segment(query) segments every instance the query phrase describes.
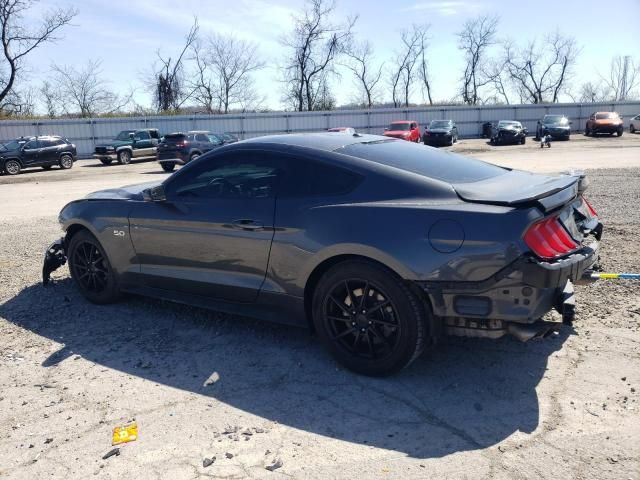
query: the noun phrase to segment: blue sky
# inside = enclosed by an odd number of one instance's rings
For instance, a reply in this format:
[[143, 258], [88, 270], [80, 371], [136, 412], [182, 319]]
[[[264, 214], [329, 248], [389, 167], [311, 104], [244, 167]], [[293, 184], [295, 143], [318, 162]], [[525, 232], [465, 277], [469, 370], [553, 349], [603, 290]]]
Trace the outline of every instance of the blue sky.
[[[202, 32], [230, 33], [258, 44], [267, 67], [256, 76], [258, 90], [265, 95], [270, 108], [280, 108], [281, 89], [278, 66], [285, 52], [277, 40], [290, 29], [291, 15], [304, 5], [303, 0], [185, 0], [178, 2], [170, 0], [43, 0], [29, 14], [35, 19], [52, 6], [74, 5], [79, 9], [79, 15], [55, 45], [47, 45], [35, 52], [28, 60], [29, 77], [36, 85], [48, 76], [50, 63], [82, 65], [91, 59], [101, 59], [104, 77], [115, 91], [124, 91], [131, 87], [136, 89], [136, 100], [143, 104], [150, 104], [150, 98], [142, 83], [154, 60], [156, 49], [169, 53], [178, 51], [196, 13], [199, 18]], [[619, 0], [613, 4], [590, 0], [538, 0], [534, 2], [461, 0], [396, 0], [392, 1], [337, 0], [336, 20], [355, 14], [359, 15], [356, 30], [357, 37], [371, 42], [380, 59], [389, 60], [398, 42], [400, 30], [412, 23], [430, 23], [432, 39], [429, 54], [435, 99], [450, 99], [457, 94], [457, 83], [462, 67], [462, 58], [456, 47], [455, 34], [466, 20], [485, 13], [500, 15], [499, 37], [523, 41], [543, 35], [558, 28], [564, 34], [573, 36], [583, 48], [576, 70], [576, 84], [596, 78], [596, 72], [607, 73], [610, 56], [629, 54], [640, 60], [640, 0]], [[355, 96], [351, 77], [344, 73], [341, 81], [335, 81], [334, 90], [339, 103], [346, 103]], [[413, 101], [421, 101], [421, 95], [415, 94]]]

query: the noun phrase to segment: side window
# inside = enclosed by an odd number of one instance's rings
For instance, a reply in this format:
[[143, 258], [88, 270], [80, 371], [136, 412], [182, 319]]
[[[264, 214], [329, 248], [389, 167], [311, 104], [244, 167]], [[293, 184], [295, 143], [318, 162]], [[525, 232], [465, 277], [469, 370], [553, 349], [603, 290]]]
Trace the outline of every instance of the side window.
[[160, 139], [159, 132], [156, 130], [151, 130], [150, 133], [151, 138], [158, 139], [158, 140]]
[[134, 134], [134, 140], [146, 140], [150, 139], [150, 137], [149, 132], [145, 131], [139, 131]]
[[187, 141], [192, 142], [196, 140], [196, 136], [193, 134], [188, 134], [187, 137]]
[[51, 147], [58, 145], [58, 139], [52, 139], [50, 140], [41, 140], [39, 141], [40, 145], [40, 148], [44, 148]]
[[201, 133], [196, 135], [196, 141], [201, 142], [209, 142], [209, 139], [206, 134], [203, 134]]
[[176, 175], [168, 184], [166, 188], [168, 198], [187, 200], [206, 199], [236, 199], [267, 198], [275, 196], [278, 180], [282, 173], [280, 166], [280, 161], [261, 152], [239, 150], [212, 157], [197, 163], [191, 168], [184, 169], [182, 174]]
[[36, 140], [31, 140], [24, 145], [24, 149], [35, 149], [40, 148], [39, 144], [42, 143]]
[[299, 157], [287, 157], [287, 178], [281, 185], [279, 196], [288, 197], [323, 196], [339, 195], [347, 193], [355, 187], [361, 179], [359, 175], [344, 169], [318, 161]]

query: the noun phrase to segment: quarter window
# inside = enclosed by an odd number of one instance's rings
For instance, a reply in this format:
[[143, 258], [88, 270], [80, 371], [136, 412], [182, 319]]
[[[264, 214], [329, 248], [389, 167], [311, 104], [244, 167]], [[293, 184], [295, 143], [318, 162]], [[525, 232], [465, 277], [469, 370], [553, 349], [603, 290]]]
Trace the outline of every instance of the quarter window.
[[361, 176], [348, 170], [318, 161], [299, 157], [287, 157], [287, 178], [282, 183], [279, 196], [294, 197], [317, 196], [329, 196], [347, 193], [355, 187], [360, 180]]

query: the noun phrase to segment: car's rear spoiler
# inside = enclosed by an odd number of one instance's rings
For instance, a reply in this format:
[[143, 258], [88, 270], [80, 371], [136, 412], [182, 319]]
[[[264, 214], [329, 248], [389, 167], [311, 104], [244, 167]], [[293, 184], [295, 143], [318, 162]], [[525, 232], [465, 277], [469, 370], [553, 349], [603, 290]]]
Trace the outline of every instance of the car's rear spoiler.
[[512, 170], [507, 173], [478, 182], [459, 184], [452, 184], [456, 192], [464, 201], [498, 205], [516, 206], [536, 202], [546, 211], [552, 210], [568, 202], [586, 189], [587, 182], [583, 172], [574, 172], [557, 176], [547, 176], [516, 170]]

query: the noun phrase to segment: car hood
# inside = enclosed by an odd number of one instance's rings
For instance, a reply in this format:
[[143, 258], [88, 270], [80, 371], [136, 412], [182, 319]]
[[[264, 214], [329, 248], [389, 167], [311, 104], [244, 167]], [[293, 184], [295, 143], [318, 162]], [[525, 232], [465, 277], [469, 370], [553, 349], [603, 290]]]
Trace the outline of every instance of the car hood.
[[148, 189], [159, 185], [162, 182], [156, 181], [152, 182], [148, 182], [140, 184], [130, 185], [118, 188], [102, 190], [90, 193], [84, 198], [90, 200], [142, 200], [143, 198], [142, 192]]
[[497, 127], [498, 131], [503, 131], [517, 133], [521, 131], [522, 131], [522, 129], [517, 127]]
[[546, 128], [555, 129], [563, 129], [567, 130], [571, 128], [570, 127], [569, 125], [549, 124], [544, 124], [542, 125]]
[[401, 137], [410, 134], [410, 131], [402, 130], [396, 130], [398, 131], [393, 130], [389, 130], [383, 133], [386, 136]]
[[426, 132], [431, 133], [444, 133], [448, 134], [451, 133], [451, 129], [445, 128], [432, 128], [434, 129], [430, 129], [426, 130]]
[[618, 119], [597, 119], [593, 122], [597, 125], [616, 125], [621, 124], [624, 122], [622, 120]]
[[484, 203], [500, 205], [515, 205], [535, 201], [553, 195], [578, 183], [579, 177], [571, 175], [548, 176], [517, 170], [511, 170], [504, 174], [477, 182], [452, 185], [459, 197], [466, 201], [478, 203]]

